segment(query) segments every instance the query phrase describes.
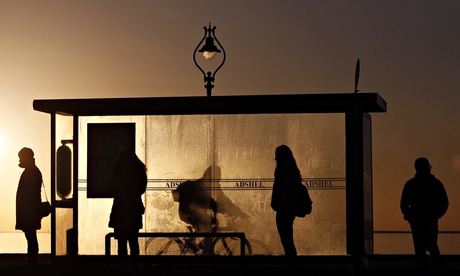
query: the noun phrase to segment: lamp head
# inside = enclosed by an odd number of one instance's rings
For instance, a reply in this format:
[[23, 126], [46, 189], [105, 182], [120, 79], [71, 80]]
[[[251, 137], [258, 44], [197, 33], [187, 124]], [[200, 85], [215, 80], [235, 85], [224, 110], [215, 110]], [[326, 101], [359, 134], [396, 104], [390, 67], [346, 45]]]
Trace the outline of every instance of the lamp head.
[[209, 35], [206, 39], [205, 45], [199, 50], [198, 51], [198, 52], [202, 52], [206, 60], [210, 60], [214, 58], [216, 54], [221, 52], [214, 43], [214, 38], [210, 36]]

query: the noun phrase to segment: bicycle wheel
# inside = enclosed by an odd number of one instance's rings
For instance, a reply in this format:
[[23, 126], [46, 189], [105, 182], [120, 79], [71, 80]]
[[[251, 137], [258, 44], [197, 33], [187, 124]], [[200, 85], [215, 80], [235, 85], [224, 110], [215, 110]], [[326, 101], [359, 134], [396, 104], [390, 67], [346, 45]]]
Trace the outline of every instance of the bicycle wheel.
[[[216, 255], [231, 256], [240, 256], [241, 254], [241, 249], [240, 240], [239, 238], [229, 237], [219, 237], [214, 240], [214, 247], [213, 247], [215, 256]], [[252, 255], [252, 249], [250, 244], [247, 239], [243, 240], [244, 244], [245, 255]]]
[[145, 255], [181, 255], [184, 249], [184, 246], [182, 242], [179, 238], [158, 237], [154, 237], [148, 239], [145, 244]]
[[273, 254], [271, 249], [266, 245], [262, 242], [258, 240], [251, 239], [250, 245], [252, 250], [252, 255], [271, 255]]
[[198, 242], [197, 244], [196, 238], [192, 237], [185, 237], [182, 244], [183, 244], [183, 248], [181, 252], [181, 255], [196, 255], [198, 251], [199, 253], [200, 247]]

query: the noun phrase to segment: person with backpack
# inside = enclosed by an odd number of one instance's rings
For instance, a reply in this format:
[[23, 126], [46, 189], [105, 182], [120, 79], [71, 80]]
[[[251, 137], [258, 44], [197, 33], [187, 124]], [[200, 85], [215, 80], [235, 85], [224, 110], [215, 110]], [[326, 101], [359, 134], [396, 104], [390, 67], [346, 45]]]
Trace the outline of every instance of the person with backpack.
[[276, 224], [282, 245], [286, 256], [291, 257], [298, 256], [294, 242], [293, 233], [293, 224], [296, 217], [296, 212], [293, 200], [296, 195], [296, 185], [302, 185], [302, 179], [301, 174], [291, 150], [287, 145], [281, 145], [276, 148], [275, 152], [276, 166], [274, 174], [274, 181], [271, 200], [271, 207], [276, 213]]
[[406, 182], [403, 188], [400, 204], [400, 208], [405, 220], [409, 222], [411, 228], [414, 248], [417, 261], [418, 267], [422, 273], [428, 273], [429, 263], [426, 251], [430, 253], [431, 258], [435, 267], [438, 271], [442, 271], [442, 260], [438, 244], [438, 221], [447, 211], [449, 204], [447, 193], [442, 182], [435, 177], [431, 172], [432, 167], [427, 158], [421, 157], [416, 159], [414, 165], [416, 172], [415, 176]]

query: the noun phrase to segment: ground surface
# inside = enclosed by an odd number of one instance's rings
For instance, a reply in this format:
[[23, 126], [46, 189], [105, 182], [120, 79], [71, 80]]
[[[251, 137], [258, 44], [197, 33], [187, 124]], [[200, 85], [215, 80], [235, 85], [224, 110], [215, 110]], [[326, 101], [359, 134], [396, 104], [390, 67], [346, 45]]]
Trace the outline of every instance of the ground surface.
[[[221, 276], [240, 275], [341, 275], [417, 275], [416, 264], [413, 256], [403, 255], [370, 256], [366, 259], [362, 270], [357, 270], [349, 256], [302, 256], [297, 258], [296, 263], [288, 262], [283, 256], [257, 256], [235, 257], [209, 256], [179, 256], [167, 257], [163, 256], [155, 257], [143, 256], [136, 261], [119, 259], [115, 256], [108, 257], [100, 256], [59, 257], [53, 258], [48, 255], [40, 255], [38, 262], [35, 266], [27, 266], [25, 255], [21, 254], [0, 254], [0, 276], [17, 275], [63, 275], [67, 276], [80, 275], [84, 276], [99, 275], [153, 275], [157, 276], [168, 275], [185, 275], [200, 276], [217, 275]], [[445, 263], [444, 275], [460, 275], [460, 256], [444, 255]], [[436, 275], [433, 270], [432, 275]]]

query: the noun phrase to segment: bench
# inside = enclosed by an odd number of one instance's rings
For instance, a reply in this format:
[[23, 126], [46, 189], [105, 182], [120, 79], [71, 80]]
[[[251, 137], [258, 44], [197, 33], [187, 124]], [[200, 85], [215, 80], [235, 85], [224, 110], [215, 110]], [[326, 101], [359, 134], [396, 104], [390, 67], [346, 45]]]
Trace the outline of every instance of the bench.
[[[169, 238], [190, 237], [220, 237], [239, 238], [240, 242], [240, 248], [241, 256], [245, 256], [245, 240], [246, 240], [244, 232], [185, 232], [140, 232], [137, 237], [165, 237]], [[105, 255], [110, 257], [111, 253], [111, 238], [114, 237], [114, 233], [112, 232], [105, 235]]]

